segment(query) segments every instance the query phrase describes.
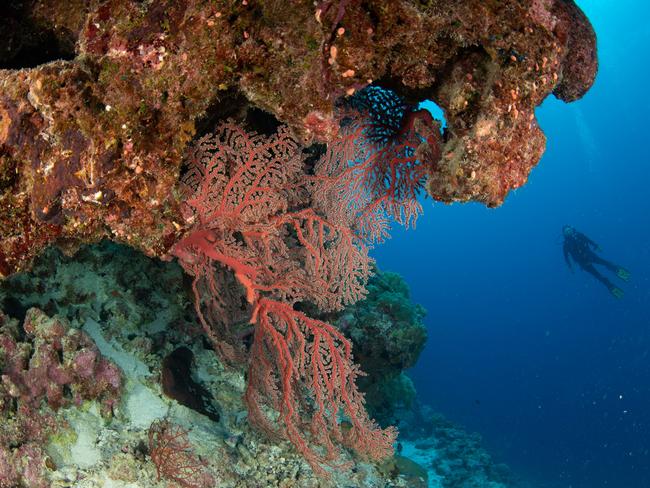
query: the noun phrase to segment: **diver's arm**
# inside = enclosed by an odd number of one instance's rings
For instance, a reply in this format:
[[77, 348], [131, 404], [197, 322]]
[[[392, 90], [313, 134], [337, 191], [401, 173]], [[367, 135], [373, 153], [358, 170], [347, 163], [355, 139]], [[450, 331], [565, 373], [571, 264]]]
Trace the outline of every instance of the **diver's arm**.
[[568, 267], [571, 271], [572, 273], [573, 271], [573, 269], [572, 264], [570, 258], [570, 252], [569, 254], [567, 243], [565, 242], [563, 246], [563, 251], [565, 260]]

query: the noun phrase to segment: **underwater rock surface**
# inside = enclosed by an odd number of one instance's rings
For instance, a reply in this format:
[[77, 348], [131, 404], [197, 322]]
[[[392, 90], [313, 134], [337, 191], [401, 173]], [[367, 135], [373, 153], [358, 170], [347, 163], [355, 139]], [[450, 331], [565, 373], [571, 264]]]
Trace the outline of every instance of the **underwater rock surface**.
[[17, 320], [10, 318], [0, 312], [0, 486], [48, 487], [47, 471], [51, 468], [51, 460], [43, 449], [43, 445], [51, 435], [56, 435], [65, 422], [57, 412], [72, 405], [79, 407], [86, 402], [94, 402], [98, 413], [101, 408], [102, 416], [110, 416], [119, 401], [122, 382], [120, 370], [111, 362], [102, 357], [94, 343], [85, 332], [70, 327], [66, 319], [47, 317], [40, 309], [32, 308], [27, 311], [23, 324], [19, 327]]
[[[120, 370], [119, 390], [109, 383], [94, 382], [94, 394], [81, 396], [82, 402], [65, 400], [55, 412], [44, 400], [33, 408], [30, 418], [49, 419], [42, 429], [19, 441], [6, 437], [10, 424], [4, 423], [0, 446], [0, 481], [38, 474], [39, 485], [23, 479], [16, 486], [88, 487], [106, 485], [128, 488], [167, 486], [168, 465], [159, 470], [154, 461], [166, 458], [154, 451], [165, 428], [177, 433], [185, 460], [192, 460], [191, 486], [268, 487], [417, 487], [423, 469], [430, 480], [462, 480], [428, 486], [459, 487], [470, 478], [492, 479], [473, 465], [477, 456], [486, 470], [492, 463], [474, 438], [437, 416], [424, 411], [413, 398], [410, 416], [404, 415], [403, 431], [408, 437], [400, 457], [377, 464], [366, 463], [346, 452], [346, 461], [353, 463], [350, 471], [333, 472], [331, 480], [315, 477], [307, 462], [286, 441], [275, 442], [249, 426], [242, 397], [245, 383], [242, 370], [224, 369], [197, 327], [190, 296], [179, 265], [153, 260], [130, 248], [107, 242], [82, 248], [71, 258], [52, 248], [37, 260], [31, 272], [16, 275], [0, 284], [0, 308], [24, 321], [21, 332], [18, 321], [3, 315], [0, 339], [10, 330], [13, 337], [45, 337], [48, 345], [67, 330], [65, 337], [82, 337], [84, 347], [75, 353], [64, 353], [64, 364], [96, 364], [94, 372]], [[392, 273], [379, 273], [370, 282], [368, 298], [343, 312], [340, 319], [349, 321], [349, 333], [374, 345], [370, 350], [377, 351], [384, 342], [376, 340], [377, 328], [385, 327], [384, 332], [403, 337], [394, 350], [382, 350], [389, 366], [373, 370], [372, 361], [359, 360], [368, 367], [371, 390], [378, 383], [390, 387], [386, 378], [401, 378], [403, 369], [413, 364], [423, 343], [422, 308], [410, 302], [404, 280]], [[200, 409], [191, 409], [164, 394], [163, 377], [164, 358], [183, 347], [193, 352], [192, 381], [209, 392], [210, 408], [220, 413], [218, 423]], [[0, 374], [3, 378], [12, 371], [5, 355], [0, 354]], [[85, 391], [82, 383], [67, 392], [71, 400]], [[9, 409], [9, 392], [0, 389], [0, 404]], [[392, 421], [404, 407], [392, 405], [386, 418]], [[466, 474], [451, 473], [448, 466], [466, 466]], [[74, 359], [87, 357], [87, 351], [93, 352], [94, 363]], [[408, 456], [421, 465], [420, 470], [402, 456]], [[510, 486], [504, 483], [484, 486]]]
[[447, 202], [475, 200], [492, 206], [501, 204], [509, 190], [521, 186], [543, 153], [545, 141], [533, 111], [551, 92], [567, 102], [579, 98], [591, 87], [597, 68], [595, 36], [589, 22], [572, 0], [428, 0], [325, 1], [317, 3], [299, 0], [248, 2], [182, 0], [150, 2], [132, 0], [88, 1], [32, 0], [2, 7], [0, 54], [0, 274], [5, 276], [23, 268], [51, 242], [70, 250], [82, 243], [107, 238], [132, 245], [150, 255], [163, 256], [185, 231], [176, 189], [184, 151], [191, 140], [227, 117], [250, 122], [262, 133], [280, 122], [288, 124], [306, 147], [313, 141], [334, 142], [340, 126], [335, 110], [339, 101], [371, 84], [393, 90], [411, 107], [428, 98], [444, 109], [447, 124], [441, 156], [428, 162], [428, 191], [435, 199]]

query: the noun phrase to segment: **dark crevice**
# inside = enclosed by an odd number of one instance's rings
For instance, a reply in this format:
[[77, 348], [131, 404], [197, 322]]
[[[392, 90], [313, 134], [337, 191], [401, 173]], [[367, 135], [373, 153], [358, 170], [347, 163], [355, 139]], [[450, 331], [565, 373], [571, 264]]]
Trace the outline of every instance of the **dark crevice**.
[[[196, 120], [195, 125], [196, 131], [194, 141], [213, 132], [220, 122], [231, 119], [249, 131], [268, 136], [275, 134], [281, 124], [272, 114], [256, 107], [249, 102], [243, 94], [237, 90], [233, 89], [220, 93], [218, 98], [207, 108], [203, 116]], [[180, 180], [186, 174], [187, 166], [185, 163], [181, 168]]]
[[197, 139], [207, 134], [212, 132], [219, 122], [231, 118], [241, 122], [246, 116], [246, 109], [248, 105], [247, 99], [237, 90], [232, 89], [221, 93], [207, 108], [203, 116], [196, 120], [195, 124], [196, 132], [195, 136]]
[[2, 306], [0, 308], [3, 311], [9, 316], [18, 320], [22, 323], [26, 316], [27, 311], [33, 304], [25, 303], [21, 302], [17, 297], [12, 296], [8, 296], [1, 303]]
[[41, 25], [30, 16], [31, 2], [12, 0], [0, 3], [0, 65], [0, 69], [13, 69], [32, 68], [45, 63], [57, 60], [72, 60], [75, 56], [75, 37], [73, 33], [63, 28], [56, 29], [52, 27]]
[[269, 135], [276, 133], [278, 128], [281, 124], [273, 115], [265, 111], [254, 106], [237, 90], [232, 89], [222, 93], [206, 110], [204, 115], [195, 122], [196, 132], [196, 138], [199, 138], [213, 131], [220, 122], [231, 118], [249, 130], [260, 134]]
[[257, 133], [269, 136], [275, 134], [281, 124], [273, 115], [263, 110], [257, 108], [253, 106], [249, 106], [246, 112], [245, 125], [249, 129]]
[[304, 165], [305, 167], [305, 173], [312, 176], [315, 172], [315, 167], [317, 163], [326, 151], [327, 147], [325, 144], [319, 143], [314, 143], [307, 147], [303, 152], [305, 159]]

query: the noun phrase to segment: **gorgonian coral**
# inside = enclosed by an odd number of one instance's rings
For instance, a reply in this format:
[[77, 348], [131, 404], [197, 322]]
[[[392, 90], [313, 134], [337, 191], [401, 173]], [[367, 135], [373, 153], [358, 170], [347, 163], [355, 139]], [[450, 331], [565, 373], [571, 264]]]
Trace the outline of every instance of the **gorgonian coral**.
[[[183, 266], [194, 278], [193, 288], [198, 317], [221, 357], [232, 363], [248, 362], [248, 383], [245, 397], [251, 422], [267, 433], [289, 439], [317, 471], [337, 460], [341, 443], [370, 458], [381, 458], [389, 453], [396, 434], [393, 428], [380, 430], [365, 412], [363, 396], [355, 385], [359, 371], [353, 360], [351, 343], [334, 326], [305, 314], [305, 304], [324, 312], [336, 311], [366, 296], [365, 284], [371, 272], [368, 246], [386, 237], [389, 216], [406, 225], [413, 222], [421, 210], [416, 197], [423, 184], [429, 154], [438, 154], [439, 131], [429, 116], [405, 106], [387, 116], [393, 119], [384, 125], [377, 115], [387, 108], [370, 102], [367, 106], [350, 106], [341, 110], [341, 137], [329, 146], [310, 171], [305, 163], [305, 150], [283, 125], [272, 137], [250, 133], [231, 121], [221, 123], [214, 133], [199, 140], [188, 156], [188, 170], [182, 181], [181, 192], [185, 200], [184, 217], [191, 230], [172, 250]], [[247, 350], [242, 339], [250, 332], [252, 324], [252, 346]], [[350, 429], [341, 428], [342, 419], [351, 425]], [[371, 96], [389, 94], [384, 91], [371, 92]]]
[[[359, 202], [353, 202], [350, 194], [341, 195], [344, 199], [323, 198], [322, 186], [351, 175], [341, 167], [323, 163], [316, 165], [316, 175], [305, 175], [303, 149], [283, 126], [271, 137], [248, 133], [230, 121], [219, 125], [215, 133], [200, 140], [189, 157], [189, 170], [183, 181], [182, 190], [186, 197], [185, 216], [194, 229], [174, 247], [174, 253], [188, 272], [193, 275], [197, 311], [206, 331], [223, 357], [231, 361], [248, 359], [248, 386], [245, 396], [251, 422], [266, 432], [288, 438], [317, 470], [322, 472], [321, 463], [332, 463], [338, 456], [337, 442], [348, 445], [364, 456], [378, 458], [389, 454], [395, 435], [394, 429], [381, 430], [367, 417], [355, 380], [359, 372], [352, 359], [351, 344], [336, 328], [301, 312], [302, 303], [310, 303], [323, 311], [337, 310], [363, 297], [370, 268], [366, 240], [358, 224]], [[252, 346], [247, 356], [236, 324], [247, 320], [254, 326]], [[341, 429], [342, 417], [352, 425], [351, 429]]]
[[317, 175], [316, 204], [332, 209], [338, 209], [340, 215], [353, 214], [359, 234], [369, 242], [380, 242], [388, 236], [389, 217], [407, 227], [413, 225], [422, 211], [418, 198], [432, 164], [440, 155], [440, 127], [428, 111], [407, 105], [392, 91], [373, 86], [365, 89], [350, 99], [340, 110], [339, 116], [341, 123], [340, 137], [328, 145], [326, 153], [320, 160], [316, 168]]
[[150, 457], [156, 468], [158, 482], [163, 478], [173, 481], [184, 488], [206, 488], [214, 486], [214, 479], [207, 473], [206, 468], [207, 463], [195, 454], [186, 430], [179, 426], [171, 423], [168, 419], [153, 421], [148, 431], [148, 448]]

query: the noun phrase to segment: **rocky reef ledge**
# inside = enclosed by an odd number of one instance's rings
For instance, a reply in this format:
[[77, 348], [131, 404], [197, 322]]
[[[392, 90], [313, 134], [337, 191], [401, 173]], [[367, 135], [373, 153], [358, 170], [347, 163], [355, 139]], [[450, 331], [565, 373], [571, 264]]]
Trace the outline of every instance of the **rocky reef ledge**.
[[427, 161], [428, 193], [442, 202], [477, 200], [491, 206], [499, 205], [511, 189], [521, 186], [544, 151], [545, 139], [536, 121], [534, 110], [550, 93], [567, 102], [579, 98], [590, 88], [597, 70], [595, 35], [588, 20], [572, 0], [327, 0], [315, 3], [310, 0], [164, 0], [160, 1], [118, 0], [28, 0], [0, 5], [0, 221], [0, 275], [7, 276], [24, 268], [52, 242], [70, 252], [81, 244], [106, 238], [133, 246], [152, 256], [164, 256], [188, 227], [180, 214], [177, 186], [187, 144], [226, 118], [248, 123], [261, 133], [284, 122], [304, 146], [335, 141], [340, 126], [336, 113], [337, 104], [370, 85], [393, 91], [411, 108], [429, 98], [443, 109], [447, 125], [437, 156]]

